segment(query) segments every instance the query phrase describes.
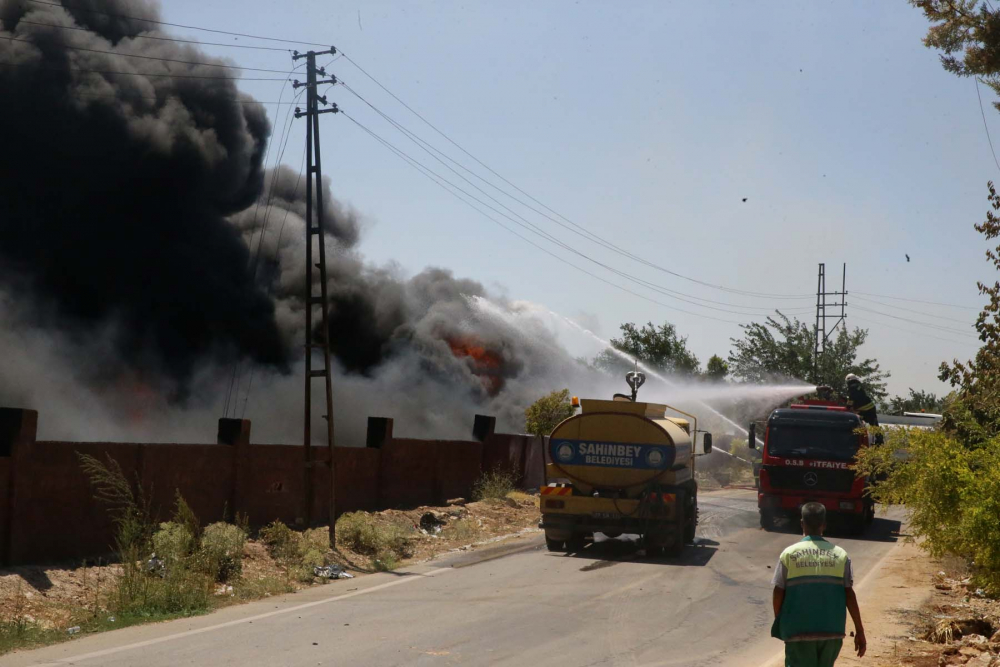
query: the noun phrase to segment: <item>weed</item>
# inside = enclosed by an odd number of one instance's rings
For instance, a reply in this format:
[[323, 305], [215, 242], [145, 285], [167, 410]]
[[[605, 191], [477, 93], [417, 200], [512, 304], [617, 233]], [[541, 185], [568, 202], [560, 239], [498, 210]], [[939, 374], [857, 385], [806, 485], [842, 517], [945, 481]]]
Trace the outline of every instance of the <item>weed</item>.
[[391, 552], [386, 552], [372, 559], [372, 569], [382, 572], [391, 571], [398, 567], [398, 560]]
[[460, 519], [450, 523], [443, 531], [446, 536], [452, 539], [459, 540], [474, 540], [480, 533], [479, 526], [473, 521], [469, 519]]
[[221, 582], [226, 582], [236, 578], [242, 573], [242, 565], [243, 551], [246, 540], [246, 533], [238, 526], [217, 521], [204, 529], [198, 553], [199, 569], [216, 581]]
[[162, 523], [152, 537], [152, 549], [156, 556], [162, 559], [169, 567], [182, 566], [197, 549], [196, 537], [191, 533], [188, 526], [182, 523], [172, 521]]
[[358, 553], [370, 556], [373, 569], [382, 571], [396, 568], [399, 559], [409, 555], [409, 530], [398, 524], [382, 520], [366, 512], [344, 513], [337, 521], [336, 532], [338, 543]]
[[477, 501], [488, 500], [503, 500], [516, 489], [514, 474], [498, 466], [492, 470], [482, 474], [473, 487], [472, 498]]
[[260, 530], [260, 536], [272, 557], [284, 566], [291, 578], [301, 582], [311, 582], [314, 578], [314, 568], [324, 566], [327, 560], [328, 542], [327, 531], [323, 529], [312, 529], [300, 533], [292, 530], [280, 521], [276, 521]]
[[292, 592], [296, 589], [290, 584], [287, 578], [281, 577], [264, 576], [251, 578], [243, 577], [234, 583], [234, 592], [239, 600], [248, 601]]

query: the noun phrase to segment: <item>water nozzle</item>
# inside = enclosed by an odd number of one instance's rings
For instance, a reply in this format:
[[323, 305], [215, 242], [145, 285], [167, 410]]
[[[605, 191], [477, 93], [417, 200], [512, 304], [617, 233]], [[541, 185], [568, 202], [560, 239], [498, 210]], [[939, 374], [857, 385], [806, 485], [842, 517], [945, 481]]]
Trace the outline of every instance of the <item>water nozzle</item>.
[[644, 373], [638, 371], [634, 371], [626, 374], [625, 378], [627, 383], [631, 389], [631, 400], [635, 402], [637, 395], [638, 389], [645, 383], [646, 377]]

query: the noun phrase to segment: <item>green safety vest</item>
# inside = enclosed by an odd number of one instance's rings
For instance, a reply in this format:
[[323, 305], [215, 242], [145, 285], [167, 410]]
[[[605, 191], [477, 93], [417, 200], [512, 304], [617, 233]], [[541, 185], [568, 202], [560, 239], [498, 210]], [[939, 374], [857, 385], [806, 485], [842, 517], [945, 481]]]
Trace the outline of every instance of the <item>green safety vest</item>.
[[787, 571], [785, 594], [779, 614], [772, 627], [772, 636], [786, 641], [799, 635], [819, 633], [844, 636], [846, 623], [846, 593], [844, 582], [847, 559], [847, 554], [842, 548], [831, 544], [821, 537], [806, 536], [803, 540], [789, 547], [782, 552], [780, 559]]

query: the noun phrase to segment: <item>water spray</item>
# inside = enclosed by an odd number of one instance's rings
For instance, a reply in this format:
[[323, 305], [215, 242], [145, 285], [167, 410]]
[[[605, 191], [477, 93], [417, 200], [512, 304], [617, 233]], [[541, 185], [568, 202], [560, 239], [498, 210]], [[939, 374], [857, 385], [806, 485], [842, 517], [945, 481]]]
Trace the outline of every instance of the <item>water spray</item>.
[[[655, 378], [670, 388], [677, 389], [678, 385], [663, 375], [653, 370], [646, 365], [641, 363], [636, 359], [616, 348], [608, 341], [603, 339], [567, 317], [550, 310], [549, 313], [553, 316], [561, 319], [579, 331], [592, 338], [618, 357], [629, 363], [634, 363], [648, 375]], [[702, 400], [694, 398], [692, 400], [741, 432], [749, 438], [749, 431]], [[792, 392], [792, 396], [803, 395], [815, 391], [816, 387], [808, 385], [796, 385], [787, 387]], [[713, 445], [713, 449], [743, 461], [749, 462]], [[763, 441], [755, 437], [756, 441], [763, 447]]]

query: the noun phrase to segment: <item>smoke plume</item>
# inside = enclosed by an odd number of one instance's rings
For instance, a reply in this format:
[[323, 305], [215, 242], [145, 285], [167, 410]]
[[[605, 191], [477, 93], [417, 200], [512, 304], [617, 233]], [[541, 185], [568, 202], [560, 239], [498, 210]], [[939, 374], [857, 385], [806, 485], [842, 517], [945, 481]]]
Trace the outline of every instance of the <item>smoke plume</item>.
[[[43, 438], [206, 441], [221, 413], [252, 418], [254, 441], [298, 442], [302, 431], [302, 352], [305, 335], [305, 181], [287, 166], [267, 170], [264, 160], [271, 129], [262, 106], [236, 88], [237, 70], [189, 45], [159, 39], [157, 6], [147, 0], [73, 0], [62, 5], [23, 0], [0, 0], [0, 127], [5, 128], [0, 160], [0, 405], [38, 408]], [[496, 415], [501, 429], [520, 430], [525, 406], [548, 392], [570, 386], [583, 395], [608, 396], [624, 387], [572, 359], [531, 307], [491, 297], [481, 284], [432, 267], [410, 277], [395, 265], [376, 266], [365, 260], [359, 245], [366, 222], [358, 212], [334, 197], [324, 183], [330, 319], [327, 332], [318, 325], [314, 335], [328, 338], [335, 367], [334, 419], [340, 444], [362, 444], [367, 415], [396, 417], [398, 433], [409, 436], [469, 437], [474, 412]], [[313, 437], [324, 437], [322, 391], [315, 391]]]
[[[238, 90], [235, 70], [194, 63], [229, 64], [188, 45], [157, 39], [158, 6], [149, 1], [74, 0], [62, 6], [19, 0], [0, 0], [0, 124], [7, 129], [0, 163], [0, 339], [5, 357], [0, 374], [0, 404], [40, 408], [42, 431], [57, 437], [193, 437], [186, 425], [209, 426], [222, 409], [220, 396], [255, 420], [255, 435], [293, 442], [301, 427], [300, 348], [304, 339], [305, 182], [287, 166], [267, 171], [263, 161], [271, 129], [262, 106]], [[327, 193], [322, 225], [327, 232], [330, 318], [328, 336], [338, 375], [336, 385], [338, 432], [356, 439], [368, 413], [397, 416], [404, 434], [468, 435], [475, 410], [496, 412], [506, 428], [519, 428], [525, 403], [538, 397], [537, 377], [548, 376], [555, 389], [559, 367], [573, 364], [548, 332], [533, 337], [480, 311], [473, 300], [488, 296], [481, 285], [433, 267], [409, 278], [394, 266], [371, 266], [360, 253], [361, 217]]]

